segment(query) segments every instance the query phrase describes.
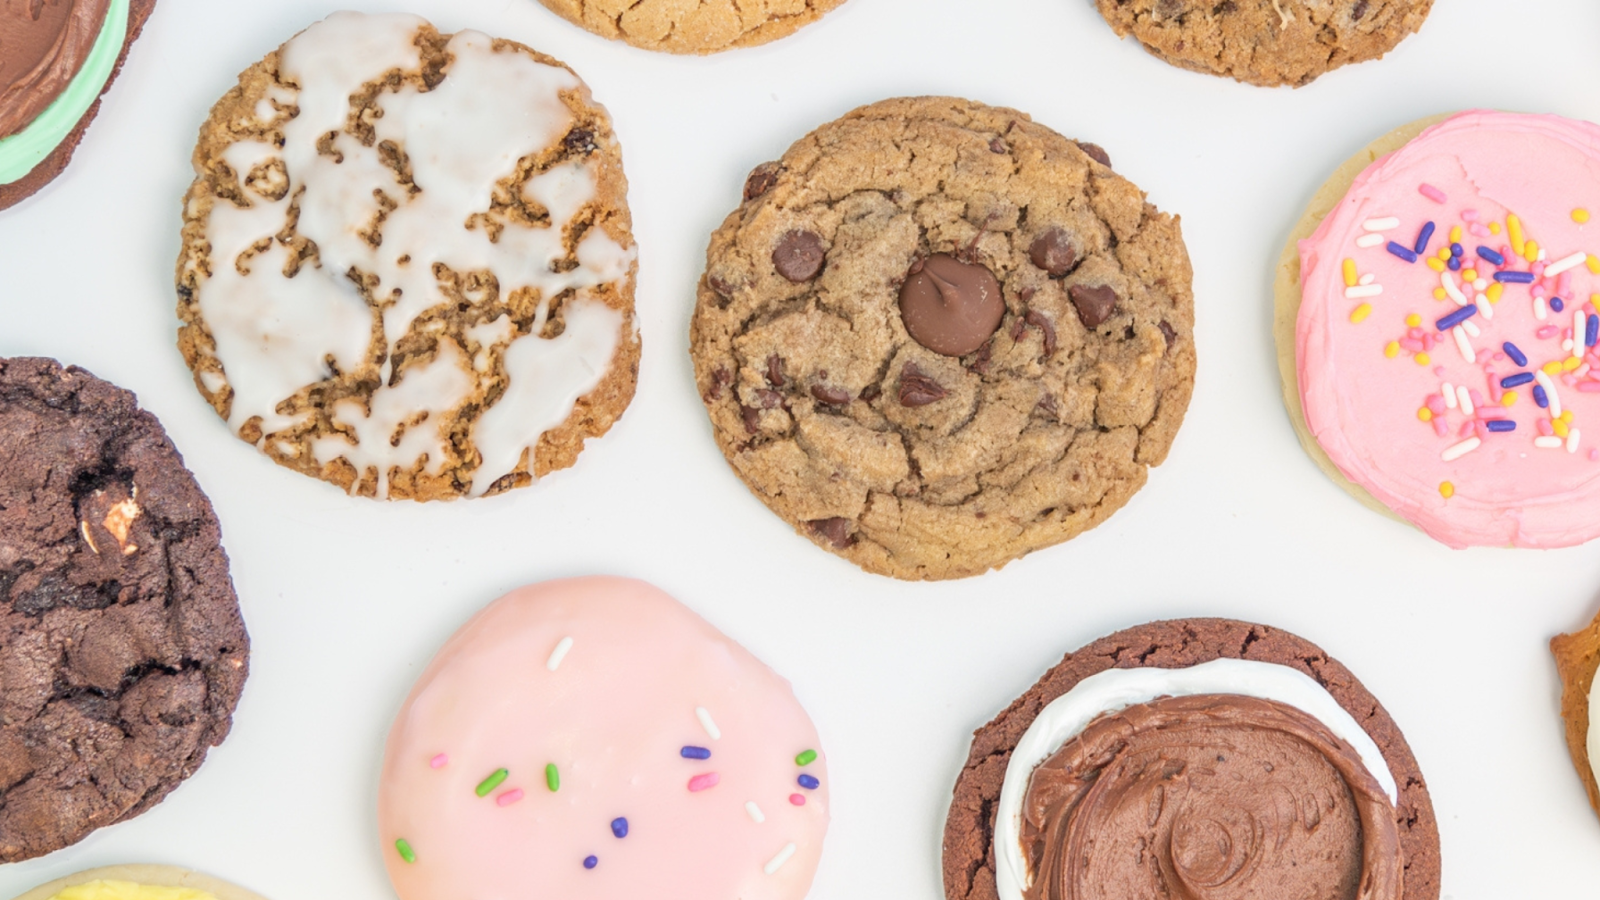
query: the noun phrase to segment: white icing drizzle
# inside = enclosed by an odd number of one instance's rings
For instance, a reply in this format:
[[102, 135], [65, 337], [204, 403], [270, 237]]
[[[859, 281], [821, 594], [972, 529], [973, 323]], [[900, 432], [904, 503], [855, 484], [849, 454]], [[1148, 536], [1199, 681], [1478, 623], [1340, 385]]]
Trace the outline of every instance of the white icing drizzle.
[[[577, 400], [599, 384], [620, 342], [623, 317], [586, 291], [626, 277], [637, 253], [592, 227], [576, 247], [577, 266], [559, 273], [565, 228], [596, 195], [595, 172], [583, 160], [565, 163], [526, 182], [523, 197], [549, 211], [549, 226], [531, 227], [490, 212], [495, 189], [515, 174], [520, 160], [561, 140], [574, 121], [560, 94], [581, 87], [573, 74], [511, 50], [496, 53], [488, 35], [461, 31], [446, 46], [452, 58], [442, 82], [426, 94], [409, 85], [378, 96], [372, 148], [343, 132], [352, 112], [350, 97], [393, 70], [414, 71], [422, 61], [414, 39], [424, 21], [414, 16], [337, 13], [288, 42], [280, 56], [280, 77], [298, 90], [272, 92], [271, 101], [300, 111], [282, 124], [284, 147], [239, 141], [223, 157], [239, 177], [276, 158], [288, 171], [288, 191], [276, 202], [252, 194], [248, 209], [218, 200], [207, 224], [214, 273], [198, 287], [198, 303], [234, 396], [229, 421], [236, 431], [259, 416], [264, 439], [307, 418], [276, 413], [282, 402], [332, 375], [327, 360], [346, 373], [363, 366], [373, 345], [375, 315], [386, 343], [381, 382], [367, 409], [357, 402], [340, 405], [333, 418], [351, 435], [317, 439], [313, 452], [322, 465], [343, 455], [363, 474], [376, 468], [379, 496], [386, 496], [388, 472], [426, 461], [435, 474], [444, 460], [443, 414], [461, 406], [501, 356], [509, 385], [473, 427], [471, 437], [481, 455], [471, 492], [479, 496], [516, 466], [541, 435], [567, 418]], [[464, 338], [481, 345], [476, 354], [441, 338], [436, 359], [390, 383], [393, 350], [427, 310], [454, 301], [440, 290], [436, 265], [458, 274], [491, 273], [503, 297], [532, 289], [542, 298], [533, 328], [520, 336], [507, 316], [469, 328]], [[318, 260], [285, 278], [289, 252], [277, 241], [298, 201], [297, 233], [315, 243]], [[402, 184], [378, 150], [386, 142], [404, 152], [417, 191]], [[543, 339], [551, 299], [571, 288], [580, 292], [562, 306], [563, 334]], [[346, 274], [354, 269], [376, 281], [370, 306]], [[265, 100], [254, 111], [265, 122], [279, 113]], [[381, 218], [379, 247], [366, 239]]]

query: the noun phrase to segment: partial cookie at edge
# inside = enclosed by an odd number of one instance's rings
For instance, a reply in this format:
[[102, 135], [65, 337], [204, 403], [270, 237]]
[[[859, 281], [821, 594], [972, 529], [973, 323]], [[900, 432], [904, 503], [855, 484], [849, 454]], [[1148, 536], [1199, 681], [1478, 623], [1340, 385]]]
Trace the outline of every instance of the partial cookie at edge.
[[613, 0], [539, 0], [545, 7], [594, 34], [644, 49], [679, 54], [709, 54], [736, 48], [755, 46], [786, 37], [842, 4], [845, 0], [760, 0], [754, 3], [731, 0], [660, 0], [644, 3]]
[[1600, 786], [1597, 782], [1588, 746], [1591, 723], [1590, 694], [1596, 673], [1600, 666], [1600, 614], [1585, 627], [1570, 634], [1557, 635], [1551, 639], [1550, 645], [1562, 686], [1560, 709], [1564, 727], [1564, 735], [1574, 767], [1582, 782], [1591, 807], [1600, 813]]
[[202, 891], [211, 895], [218, 900], [266, 900], [259, 895], [233, 884], [202, 873], [173, 866], [138, 864], [108, 866], [87, 870], [41, 885], [18, 896], [14, 900], [49, 900], [68, 888], [95, 881], [124, 881], [146, 886], [180, 888]]

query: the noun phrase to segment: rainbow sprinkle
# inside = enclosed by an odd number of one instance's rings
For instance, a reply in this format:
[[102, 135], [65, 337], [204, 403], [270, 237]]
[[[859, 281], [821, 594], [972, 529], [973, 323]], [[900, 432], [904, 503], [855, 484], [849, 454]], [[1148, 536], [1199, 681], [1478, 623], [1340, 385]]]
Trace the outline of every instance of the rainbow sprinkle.
[[505, 807], [513, 804], [521, 800], [524, 796], [523, 790], [519, 788], [514, 789], [504, 792], [496, 797], [496, 802], [498, 806]]
[[402, 838], [395, 841], [395, 847], [402, 860], [408, 864], [414, 864], [417, 858], [415, 852], [409, 842], [406, 839]]
[[626, 838], [629, 832], [629, 825], [628, 820], [624, 817], [618, 817], [610, 823], [611, 830], [614, 836], [619, 839]]
[[431, 768], [436, 769], [442, 768], [448, 764], [448, 755], [441, 753], [435, 756], [431, 759], [429, 764]]
[[509, 775], [508, 769], [502, 768], [495, 771], [482, 780], [476, 787], [475, 792], [478, 797], [485, 797], [506, 780]]
[[806, 798], [800, 794], [796, 793], [790, 795], [788, 799], [791, 804], [797, 806], [804, 806], [806, 802]]
[[713, 772], [709, 773], [702, 773], [691, 778], [688, 783], [688, 790], [691, 792], [700, 792], [714, 787], [720, 783], [720, 774]]
[[704, 760], [711, 758], [711, 751], [706, 748], [694, 746], [685, 746], [680, 749], [680, 756], [685, 759]]
[[555, 763], [549, 763], [545, 768], [545, 776], [548, 789], [552, 792], [558, 791], [560, 787], [560, 776], [559, 771]]
[[585, 869], [594, 869], [598, 863], [598, 858], [594, 855], [589, 855], [583, 861], [583, 865]]
[[816, 790], [820, 785], [820, 781], [815, 777], [809, 774], [801, 774], [797, 779], [797, 783], [803, 788], [807, 790]]
[[817, 752], [813, 749], [807, 749], [796, 756], [795, 761], [796, 765], [803, 767], [809, 765], [818, 758]]

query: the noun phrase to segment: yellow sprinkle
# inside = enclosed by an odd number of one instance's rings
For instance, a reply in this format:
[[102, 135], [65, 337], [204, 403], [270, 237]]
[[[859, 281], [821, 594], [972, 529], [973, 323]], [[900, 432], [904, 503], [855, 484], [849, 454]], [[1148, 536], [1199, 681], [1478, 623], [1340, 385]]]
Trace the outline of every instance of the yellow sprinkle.
[[1489, 226], [1492, 235], [1499, 235], [1501, 232], [1501, 225], [1497, 222], [1491, 222]]
[[1439, 490], [1440, 494], [1446, 499], [1451, 498], [1455, 492], [1455, 488], [1452, 482], [1447, 481], [1440, 483]]
[[1434, 288], [1434, 298], [1437, 300], [1444, 300], [1448, 298], [1448, 294], [1443, 287]]
[[1462, 278], [1464, 282], [1469, 284], [1476, 281], [1478, 277], [1478, 272], [1474, 269], [1465, 269], [1462, 273]]
[[1485, 295], [1491, 303], [1498, 303], [1503, 293], [1504, 289], [1503, 283], [1495, 282], [1486, 289]]
[[1453, 256], [1449, 247], [1444, 247], [1438, 252], [1437, 257], [1443, 261], [1447, 261]]
[[1588, 210], [1583, 208], [1577, 208], [1572, 211], [1571, 216], [1574, 222], [1581, 224], [1587, 223], [1590, 218], [1590, 214]]
[[1509, 214], [1506, 219], [1507, 227], [1513, 251], [1519, 255], [1523, 254], [1525, 246], [1525, 241], [1521, 221], [1515, 214]]
[[1578, 368], [1583, 362], [1582, 358], [1572, 357], [1568, 357], [1562, 364], [1562, 370], [1569, 372]]
[[1505, 392], [1501, 401], [1501, 405], [1505, 407], [1511, 407], [1517, 402], [1518, 396], [1517, 392], [1513, 390]]
[[1573, 412], [1570, 410], [1565, 410], [1559, 418], [1561, 422], [1569, 424], [1573, 421]]
[[1562, 373], [1562, 363], [1558, 361], [1547, 362], [1541, 369], [1545, 374], [1552, 375], [1556, 375]]
[[1413, 313], [1406, 317], [1405, 322], [1410, 327], [1418, 327], [1421, 325], [1422, 319], [1419, 314]]
[[1567, 423], [1557, 420], [1552, 423], [1552, 429], [1556, 436], [1564, 439], [1568, 436], [1569, 430]]
[[1600, 274], [1600, 259], [1591, 253], [1586, 260], [1586, 264], [1591, 273], [1596, 274]]
[[1429, 257], [1427, 260], [1427, 265], [1436, 272], [1443, 272], [1446, 268], [1446, 263], [1442, 260], [1436, 257]]
[[1524, 245], [1523, 254], [1524, 258], [1530, 262], [1537, 261], [1539, 253], [1539, 246], [1537, 242], [1533, 240], [1527, 240]]
[[1418, 353], [1414, 358], [1415, 362], [1420, 365], [1427, 365], [1432, 361], [1427, 352], [1422, 353]]
[[1462, 228], [1458, 225], [1452, 227], [1450, 233], [1450, 243], [1460, 243], [1462, 238]]
[[1363, 303], [1350, 313], [1350, 321], [1357, 324], [1361, 322], [1370, 315], [1372, 308], [1369, 303]]
[[1353, 287], [1359, 285], [1359, 276], [1355, 261], [1347, 257], [1343, 262], [1343, 275], [1345, 283], [1347, 287]]
[[1425, 422], [1431, 421], [1433, 414], [1426, 406], [1418, 409], [1417, 414], [1418, 418], [1422, 421]]
[[1399, 343], [1396, 341], [1391, 341], [1385, 348], [1384, 352], [1386, 357], [1391, 358], [1397, 357], [1401, 349]]

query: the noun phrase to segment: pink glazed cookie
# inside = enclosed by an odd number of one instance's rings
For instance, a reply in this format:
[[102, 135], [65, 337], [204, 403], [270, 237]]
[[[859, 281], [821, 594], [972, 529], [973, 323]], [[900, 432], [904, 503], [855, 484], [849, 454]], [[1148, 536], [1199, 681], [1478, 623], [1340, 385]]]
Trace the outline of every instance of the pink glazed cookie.
[[644, 582], [593, 576], [523, 587], [492, 603], [451, 638], [415, 685], [388, 737], [379, 797], [379, 824], [388, 871], [401, 900], [458, 900], [463, 897], [676, 898], [691, 900], [799, 900], [810, 888], [828, 822], [827, 777], [815, 729], [785, 680], [673, 598]]
[[[1291, 410], [1303, 405], [1303, 426], [1322, 455], [1363, 499], [1370, 498], [1449, 546], [1561, 547], [1600, 537], [1600, 315], [1600, 234], [1590, 217], [1600, 213], [1600, 126], [1553, 116], [1470, 111], [1398, 132], [1346, 165], [1365, 166], [1336, 203], [1315, 201], [1298, 235], [1298, 284], [1288, 263], [1279, 277], [1280, 325], [1294, 315], [1292, 369], [1285, 370]], [[1287, 279], [1299, 312], [1284, 308]], [[1325, 191], [1342, 187], [1338, 174]]]

